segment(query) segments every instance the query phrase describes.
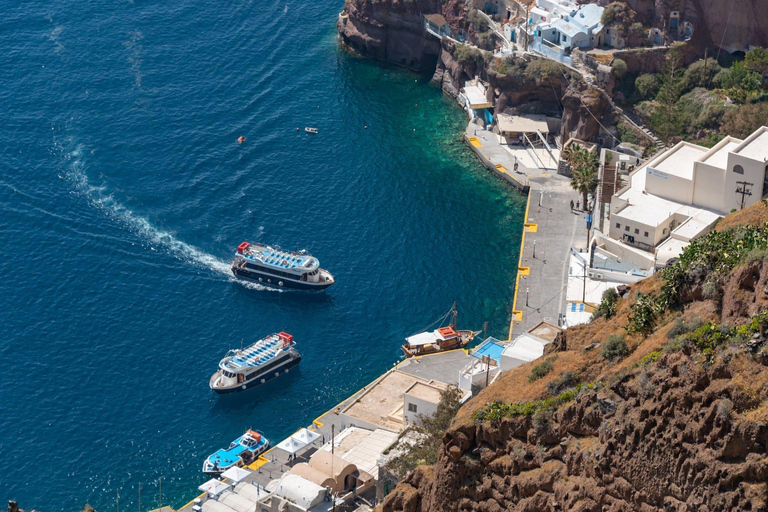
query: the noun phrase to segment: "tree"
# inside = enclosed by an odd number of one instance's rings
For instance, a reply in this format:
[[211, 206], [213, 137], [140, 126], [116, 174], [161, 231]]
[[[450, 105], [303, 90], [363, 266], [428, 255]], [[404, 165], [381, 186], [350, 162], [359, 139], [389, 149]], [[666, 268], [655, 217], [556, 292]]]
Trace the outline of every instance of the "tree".
[[622, 79], [626, 74], [628, 70], [627, 63], [623, 60], [618, 58], [613, 60], [611, 64], [612, 72], [617, 79]]
[[708, 58], [700, 60], [690, 65], [685, 71], [682, 80], [681, 89], [685, 92], [690, 91], [698, 87], [708, 88], [712, 82], [715, 75], [717, 75], [722, 69], [717, 63], [715, 59]]
[[[751, 72], [759, 74], [764, 79], [768, 74], [768, 53], [764, 48], [756, 47], [747, 53], [743, 62], [743, 65]], [[765, 82], [763, 80], [763, 86], [765, 86]]]
[[398, 447], [401, 451], [385, 464], [385, 468], [399, 478], [403, 478], [411, 471], [420, 465], [432, 465], [436, 463], [438, 450], [442, 442], [443, 437], [461, 406], [462, 392], [455, 386], [450, 386], [441, 392], [440, 399], [434, 414], [430, 416], [419, 415], [417, 423], [410, 428], [416, 434], [412, 442], [402, 442]]
[[571, 166], [572, 170], [571, 187], [582, 194], [584, 208], [587, 209], [588, 201], [588, 194], [596, 192], [598, 184], [598, 173], [599, 161], [596, 153], [589, 151], [581, 145], [575, 144], [571, 144], [563, 151], [562, 158]]
[[664, 142], [668, 142], [671, 138], [679, 133], [682, 127], [677, 102], [680, 96], [681, 90], [681, 79], [678, 72], [679, 58], [677, 51], [671, 50], [667, 56], [664, 72], [661, 75], [661, 84], [656, 99], [657, 104], [651, 116], [651, 123], [653, 127], [659, 134]]
[[656, 74], [643, 74], [638, 77], [635, 82], [635, 87], [639, 95], [645, 100], [654, 98], [658, 93], [661, 86], [661, 81]]

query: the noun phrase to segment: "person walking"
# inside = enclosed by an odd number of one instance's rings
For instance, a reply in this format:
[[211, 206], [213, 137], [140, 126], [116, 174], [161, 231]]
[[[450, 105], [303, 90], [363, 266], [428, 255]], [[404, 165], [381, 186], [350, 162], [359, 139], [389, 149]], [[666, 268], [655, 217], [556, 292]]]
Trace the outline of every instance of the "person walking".
[[570, 209], [573, 210], [574, 208], [574, 201], [572, 200], [570, 200]]
[[576, 210], [580, 210], [580, 202], [578, 199], [576, 202]]

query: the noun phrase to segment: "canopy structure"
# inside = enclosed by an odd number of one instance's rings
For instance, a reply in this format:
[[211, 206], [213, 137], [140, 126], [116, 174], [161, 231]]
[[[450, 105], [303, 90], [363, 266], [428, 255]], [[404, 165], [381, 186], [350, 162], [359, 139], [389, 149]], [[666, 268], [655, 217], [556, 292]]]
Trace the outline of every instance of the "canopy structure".
[[215, 497], [232, 486], [228, 483], [223, 482], [217, 479], [212, 479], [198, 487], [199, 490], [208, 493], [210, 497]]
[[239, 483], [251, 474], [251, 472], [242, 468], [234, 466], [224, 472], [221, 476], [226, 479], [231, 481], [235, 484]]
[[433, 332], [423, 332], [406, 338], [407, 343], [412, 347], [425, 345], [435, 343], [438, 339]]
[[502, 135], [513, 135], [525, 133], [529, 133], [536, 134], [538, 131], [546, 135], [549, 131], [545, 116], [539, 115], [514, 116], [506, 114], [497, 115], [498, 128]]
[[303, 428], [277, 445], [278, 448], [290, 454], [294, 454], [320, 438], [320, 434], [310, 431], [305, 428]]

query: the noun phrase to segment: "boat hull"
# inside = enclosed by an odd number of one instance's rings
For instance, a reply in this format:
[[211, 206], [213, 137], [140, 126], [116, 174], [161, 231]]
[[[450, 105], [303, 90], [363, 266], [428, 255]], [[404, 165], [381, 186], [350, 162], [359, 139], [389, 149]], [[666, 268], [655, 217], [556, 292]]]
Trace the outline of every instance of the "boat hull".
[[[241, 384], [229, 387], [216, 387], [213, 385], [210, 386], [213, 391], [220, 395], [228, 395], [246, 391], [257, 387], [267, 383], [288, 372], [299, 364], [301, 360], [301, 355], [292, 359], [275, 370], [271, 370], [264, 374], [251, 379]], [[215, 381], [219, 374], [218, 370], [211, 378], [211, 384]]]
[[[335, 282], [311, 283], [303, 281], [298, 281], [272, 275], [267, 273], [252, 269], [246, 270], [237, 267], [233, 267], [232, 272], [237, 277], [249, 280], [265, 286], [277, 288], [284, 288], [302, 290], [310, 290], [319, 291], [324, 290], [331, 286]], [[282, 286], [278, 283], [283, 282]]]

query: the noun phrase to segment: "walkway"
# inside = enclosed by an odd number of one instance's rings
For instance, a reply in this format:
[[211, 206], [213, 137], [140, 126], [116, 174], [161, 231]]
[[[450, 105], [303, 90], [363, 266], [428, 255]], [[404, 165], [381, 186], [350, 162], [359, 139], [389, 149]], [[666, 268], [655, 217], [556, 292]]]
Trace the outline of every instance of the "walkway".
[[498, 176], [513, 184], [523, 192], [528, 192], [528, 198], [513, 305], [512, 320], [509, 333], [510, 340], [514, 332], [522, 333], [543, 320], [557, 325], [560, 318], [565, 314], [566, 292], [571, 247], [584, 248], [588, 245], [584, 211], [570, 211], [570, 201], [580, 199], [580, 195], [571, 189], [569, 179], [550, 171], [527, 167], [519, 160], [518, 172], [514, 172], [514, 158], [500, 142], [497, 136], [491, 132], [479, 129], [475, 130], [475, 125], [469, 124], [465, 133], [465, 140], [484, 165]]

